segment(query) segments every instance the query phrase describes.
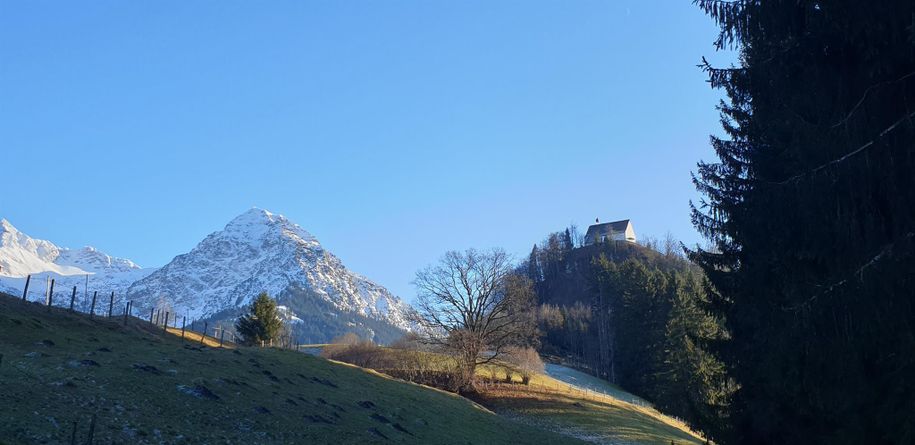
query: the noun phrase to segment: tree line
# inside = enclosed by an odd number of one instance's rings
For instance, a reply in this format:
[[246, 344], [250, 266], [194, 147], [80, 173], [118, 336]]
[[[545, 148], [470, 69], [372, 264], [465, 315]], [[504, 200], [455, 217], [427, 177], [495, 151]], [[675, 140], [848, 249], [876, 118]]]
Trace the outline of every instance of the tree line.
[[695, 427], [706, 427], [722, 416], [734, 384], [726, 376], [723, 365], [708, 351], [714, 343], [726, 337], [720, 320], [713, 316], [708, 309], [707, 281], [702, 271], [684, 259], [680, 249], [671, 248], [675, 243], [669, 238], [664, 242], [648, 241], [649, 247], [622, 241], [609, 241], [582, 247], [570, 236], [574, 229], [550, 234], [543, 242], [534, 246], [527, 260], [517, 268], [533, 282], [539, 301], [537, 319], [542, 335], [542, 350], [650, 400], [664, 411], [682, 418]]

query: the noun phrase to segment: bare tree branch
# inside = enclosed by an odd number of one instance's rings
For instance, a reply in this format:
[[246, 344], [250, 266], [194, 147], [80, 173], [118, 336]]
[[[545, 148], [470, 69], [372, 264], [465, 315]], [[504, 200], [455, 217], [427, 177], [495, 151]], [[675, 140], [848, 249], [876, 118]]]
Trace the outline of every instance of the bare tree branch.
[[536, 336], [536, 324], [531, 321], [534, 299], [532, 285], [528, 279], [514, 274], [510, 257], [499, 249], [482, 252], [471, 249], [464, 252], [448, 252], [437, 265], [427, 267], [418, 272], [414, 283], [418, 292], [417, 305], [418, 324], [425, 342], [446, 346], [458, 360], [460, 372], [459, 392], [471, 388], [474, 370], [477, 365], [488, 363], [501, 356], [509, 346], [525, 346]]

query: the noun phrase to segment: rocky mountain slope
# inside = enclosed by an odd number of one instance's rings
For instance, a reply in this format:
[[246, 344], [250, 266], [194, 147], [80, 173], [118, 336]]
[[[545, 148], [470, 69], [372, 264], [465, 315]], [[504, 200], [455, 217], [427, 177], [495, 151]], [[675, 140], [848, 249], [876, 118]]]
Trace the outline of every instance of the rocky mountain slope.
[[[29, 299], [33, 301], [44, 300], [48, 278], [55, 279], [55, 293], [69, 291], [73, 286], [77, 286], [79, 303], [83, 304], [87, 298], [85, 292], [88, 276], [88, 287], [90, 291], [98, 291], [106, 294], [114, 291], [119, 297], [123, 297], [130, 284], [152, 273], [156, 268], [142, 268], [128, 259], [112, 257], [89, 246], [78, 249], [62, 248], [49, 241], [32, 238], [21, 232], [8, 221], [3, 218], [0, 222], [0, 289], [21, 296], [28, 275], [32, 275], [29, 291]], [[69, 303], [69, 299], [57, 299], [60, 304]]]
[[383, 287], [347, 269], [337, 257], [323, 248], [315, 237], [283, 216], [255, 208], [236, 217], [222, 230], [209, 235], [188, 253], [179, 255], [163, 267], [156, 269], [142, 269], [129, 260], [110, 257], [90, 247], [78, 250], [62, 249], [47, 241], [31, 239], [4, 221], [0, 257], [4, 277], [0, 277], [0, 286], [15, 294], [21, 291], [25, 274], [33, 274], [31, 292], [34, 301], [44, 297], [44, 274], [56, 278], [55, 290], [68, 292], [75, 284], [81, 299], [84, 290], [85, 276], [89, 275], [89, 291], [114, 292], [118, 295], [133, 302], [136, 315], [158, 308], [191, 320], [207, 320], [230, 328], [231, 322], [261, 291], [276, 297], [282, 306], [282, 312], [300, 341], [322, 342], [349, 331], [382, 342], [392, 341], [409, 328], [410, 307]]

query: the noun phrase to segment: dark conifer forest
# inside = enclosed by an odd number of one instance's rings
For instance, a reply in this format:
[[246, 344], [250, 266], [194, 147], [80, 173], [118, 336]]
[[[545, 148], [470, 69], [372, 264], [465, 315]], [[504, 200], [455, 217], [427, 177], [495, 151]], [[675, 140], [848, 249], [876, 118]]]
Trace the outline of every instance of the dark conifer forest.
[[709, 428], [722, 416], [732, 389], [721, 362], [707, 351], [709, 343], [722, 339], [725, 335], [720, 323], [708, 310], [707, 283], [701, 270], [686, 260], [676, 244], [668, 240], [662, 254], [652, 241], [645, 246], [623, 241], [609, 241], [581, 247], [568, 230], [553, 234], [534, 248], [521, 268], [534, 283], [541, 303], [538, 312], [543, 353], [556, 355], [599, 377], [606, 379], [648, 399], [664, 411], [678, 416], [697, 428]]

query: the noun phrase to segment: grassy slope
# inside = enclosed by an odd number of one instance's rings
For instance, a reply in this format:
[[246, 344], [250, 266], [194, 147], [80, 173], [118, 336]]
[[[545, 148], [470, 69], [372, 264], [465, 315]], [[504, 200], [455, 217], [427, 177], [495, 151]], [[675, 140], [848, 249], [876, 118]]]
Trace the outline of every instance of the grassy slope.
[[529, 386], [517, 385], [498, 385], [492, 388], [484, 389], [478, 401], [498, 412], [514, 413], [519, 419], [528, 423], [576, 437], [599, 443], [630, 443], [659, 445], [680, 444], [701, 444], [705, 442], [681, 422], [665, 415], [652, 408], [633, 404], [623, 399], [594, 392], [570, 391], [569, 385], [546, 375], [535, 375]]
[[77, 443], [85, 443], [92, 414], [98, 414], [94, 443], [482, 443], [578, 443], [567, 438], [505, 420], [460, 397], [387, 378], [367, 371], [295, 352], [263, 349], [217, 349], [204, 347], [152, 329], [148, 323], [133, 321], [125, 328], [119, 321], [97, 320], [0, 296], [0, 443], [67, 443], [77, 421]]
[[[514, 374], [514, 384], [478, 385], [479, 394], [473, 397], [482, 404], [500, 413], [528, 424], [597, 443], [667, 445], [672, 444], [700, 444], [705, 442], [683, 423], [648, 406], [639, 398], [607, 383], [596, 379], [590, 384], [598, 385], [610, 395], [582, 390], [543, 374], [533, 375], [529, 386], [520, 384], [520, 375]], [[454, 366], [453, 359], [439, 354], [380, 347], [373, 349], [374, 353], [364, 353], [365, 364], [389, 372], [394, 371], [396, 364], [407, 365], [422, 362], [424, 369], [446, 370]], [[504, 367], [500, 364], [490, 364], [477, 368], [477, 374], [480, 381], [503, 381], [505, 377]], [[641, 405], [630, 401], [641, 401]]]
[[622, 388], [607, 381], [567, 366], [551, 364], [546, 364], [546, 374], [562, 382], [593, 391], [610, 395], [618, 399], [638, 405], [647, 406], [651, 403], [639, 397], [627, 392]]

